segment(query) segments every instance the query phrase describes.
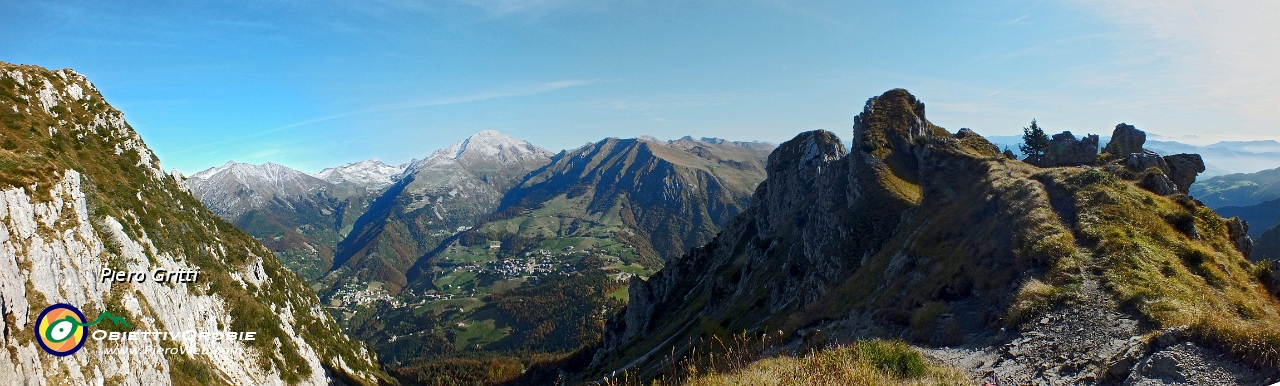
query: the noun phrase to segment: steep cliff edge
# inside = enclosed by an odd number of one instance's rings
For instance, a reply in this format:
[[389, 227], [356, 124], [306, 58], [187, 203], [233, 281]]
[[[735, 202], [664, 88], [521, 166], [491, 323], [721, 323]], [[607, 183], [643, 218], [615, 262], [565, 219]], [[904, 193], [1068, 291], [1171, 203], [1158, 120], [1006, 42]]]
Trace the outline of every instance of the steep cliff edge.
[[[608, 324], [602, 346], [596, 351], [589, 376], [624, 371], [650, 377], [660, 372], [664, 363], [713, 348], [710, 343], [744, 331], [750, 335], [781, 332], [790, 340], [819, 341], [891, 336], [930, 346], [973, 347], [978, 352], [1002, 352], [966, 371], [988, 370], [1024, 380], [1052, 375], [1063, 382], [1144, 377], [1143, 366], [1164, 351], [1147, 343], [1152, 332], [1186, 325], [1169, 339], [1228, 352], [1225, 363], [1247, 362], [1266, 373], [1280, 364], [1273, 350], [1280, 345], [1280, 306], [1261, 283], [1262, 267], [1251, 264], [1238, 249], [1233, 224], [1181, 194], [1157, 195], [1134, 184], [1156, 169], [1136, 173], [1121, 166], [1039, 168], [1004, 157], [987, 141], [967, 128], [952, 134], [926, 121], [923, 104], [904, 90], [893, 90], [870, 100], [855, 121], [853, 148], [848, 155], [834, 134], [823, 131], [802, 133], [771, 154], [766, 179], [754, 193], [752, 204], [707, 245], [671, 262], [647, 281], [632, 279], [628, 308]], [[1109, 333], [1142, 348], [1115, 347], [1111, 335], [1044, 350], [1047, 357], [1016, 351], [1025, 340], [1036, 340], [1037, 326], [1061, 327], [1039, 316], [1066, 310], [1076, 319], [1114, 327]], [[1138, 325], [1127, 330], [1110, 319], [1117, 315]]]
[[[114, 108], [110, 107], [89, 81], [73, 71], [0, 63], [0, 238], [0, 301], [6, 350], [0, 351], [0, 384], [322, 384], [334, 382], [374, 384], [390, 380], [362, 344], [347, 338], [321, 307], [314, 293], [279, 263], [269, 250], [204, 208], [178, 181], [161, 170], [159, 161]], [[58, 302], [78, 307], [89, 319], [105, 311], [123, 318], [130, 326], [99, 324], [88, 332], [256, 332], [255, 340], [203, 340], [195, 339], [87, 340], [81, 350], [63, 358], [44, 353], [38, 345], [34, 324], [43, 309]], [[200, 270], [194, 282], [121, 282], [99, 280], [102, 269], [151, 273], [155, 270]]]

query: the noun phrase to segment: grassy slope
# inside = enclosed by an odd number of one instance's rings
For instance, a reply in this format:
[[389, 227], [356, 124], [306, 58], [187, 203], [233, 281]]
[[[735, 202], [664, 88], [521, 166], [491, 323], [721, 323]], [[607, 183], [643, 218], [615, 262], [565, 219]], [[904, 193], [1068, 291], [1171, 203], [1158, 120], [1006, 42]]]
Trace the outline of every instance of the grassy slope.
[[[302, 338], [314, 346], [331, 372], [345, 373], [333, 360], [339, 356], [359, 374], [386, 377], [376, 365], [358, 359], [361, 343], [347, 339], [333, 323], [323, 323], [308, 311], [317, 301], [313, 292], [283, 266], [261, 244], [205, 209], [193, 196], [180, 190], [171, 178], [154, 174], [160, 163], [154, 155], [144, 156], [145, 146], [122, 118], [122, 113], [108, 105], [84, 77], [69, 70], [50, 71], [36, 66], [18, 66], [0, 62], [0, 70], [21, 72], [28, 78], [25, 86], [6, 76], [0, 80], [0, 187], [24, 187], [38, 199], [49, 197], [47, 189], [65, 168], [80, 172], [94, 221], [110, 216], [120, 220], [126, 233], [135, 240], [149, 238], [159, 251], [167, 251], [202, 268], [201, 282], [208, 284], [202, 293], [220, 296], [226, 302], [233, 320], [231, 330], [259, 332], [259, 339], [250, 343], [276, 355], [261, 357], [262, 367], [276, 369], [286, 381], [298, 379], [298, 373], [307, 371], [291, 339], [283, 339], [278, 347], [272, 342], [283, 334], [281, 317], [271, 308], [293, 303], [295, 326]], [[66, 89], [74, 84], [81, 86], [88, 98], [45, 111], [34, 98], [41, 88]], [[217, 369], [199, 358], [172, 357], [174, 379], [217, 381], [207, 376]], [[262, 257], [262, 265], [275, 279], [266, 287], [241, 286], [229, 273], [239, 271], [255, 256]], [[107, 304], [102, 307], [124, 313], [122, 304]], [[119, 258], [119, 250], [109, 252], [108, 260]], [[125, 150], [129, 143], [139, 148]], [[115, 119], [123, 125], [110, 124]]]
[[287, 205], [278, 201], [272, 201], [262, 208], [249, 211], [233, 221], [236, 226], [253, 236], [278, 255], [284, 265], [308, 282], [315, 282], [332, 267], [336, 245], [343, 239], [356, 219], [368, 206], [369, 198], [354, 193], [344, 198], [332, 197], [325, 192], [305, 200], [295, 200]]
[[1204, 343], [1223, 348], [1250, 362], [1270, 367], [1280, 367], [1280, 304], [1268, 293], [1257, 278], [1259, 270], [1236, 250], [1230, 240], [1225, 220], [1206, 207], [1197, 205], [1185, 196], [1162, 197], [1138, 188], [1120, 177], [1129, 177], [1127, 172], [1114, 167], [1107, 170], [1065, 170], [1054, 176], [1054, 181], [1072, 187], [1076, 207], [1081, 209], [1076, 230], [1091, 253], [1099, 258], [1105, 285], [1123, 304], [1134, 308], [1163, 327], [1190, 325], [1192, 333]]
[[885, 385], [889, 384], [906, 385], [964, 385], [973, 384], [958, 370], [928, 362], [905, 343], [878, 340], [856, 342], [850, 345], [827, 348], [799, 357], [779, 356], [752, 361], [748, 364], [694, 372], [676, 383], [691, 386], [752, 385]]

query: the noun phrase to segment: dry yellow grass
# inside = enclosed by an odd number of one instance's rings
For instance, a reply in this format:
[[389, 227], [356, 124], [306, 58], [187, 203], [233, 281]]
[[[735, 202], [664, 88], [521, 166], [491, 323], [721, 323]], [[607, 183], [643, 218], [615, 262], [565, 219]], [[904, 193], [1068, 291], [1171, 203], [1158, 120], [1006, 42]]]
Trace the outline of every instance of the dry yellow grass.
[[1093, 244], [1103, 270], [1103, 283], [1121, 302], [1157, 322], [1161, 328], [1186, 325], [1195, 340], [1232, 352], [1249, 363], [1270, 367], [1280, 366], [1280, 304], [1267, 291], [1256, 277], [1257, 267], [1237, 252], [1229, 238], [1226, 222], [1210, 209], [1195, 203], [1185, 196], [1164, 197], [1152, 194], [1103, 171], [1088, 170], [1052, 175], [1056, 183], [1072, 187], [1079, 212], [1077, 229], [1084, 239]]
[[1060, 290], [1037, 279], [1030, 279], [1023, 283], [1016, 294], [1014, 300], [1006, 311], [1005, 323], [1009, 325], [1017, 325], [1047, 310]]
[[970, 383], [960, 371], [928, 363], [917, 353], [904, 343], [876, 340], [820, 351], [799, 358], [787, 357], [775, 357], [754, 362], [741, 371], [734, 373], [696, 375], [686, 380], [684, 384], [696, 386], [743, 385], [961, 385]]
[[[737, 385], [965, 385], [972, 383], [959, 370], [930, 362], [905, 342], [885, 340], [869, 340], [815, 351], [801, 357], [776, 356], [757, 359], [759, 353], [738, 336], [733, 346], [719, 353], [709, 355], [695, 362], [685, 361], [678, 368], [678, 373], [672, 372], [647, 384], [654, 386], [677, 385], [704, 386]], [[605, 386], [639, 385], [625, 376], [606, 381]]]

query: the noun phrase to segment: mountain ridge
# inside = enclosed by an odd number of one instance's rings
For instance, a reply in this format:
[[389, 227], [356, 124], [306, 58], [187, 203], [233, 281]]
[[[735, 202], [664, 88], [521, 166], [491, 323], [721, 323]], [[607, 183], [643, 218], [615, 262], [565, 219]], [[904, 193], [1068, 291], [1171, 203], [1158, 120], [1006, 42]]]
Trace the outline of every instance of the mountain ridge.
[[408, 164], [394, 165], [386, 164], [376, 158], [368, 160], [354, 162], [334, 167], [325, 168], [313, 176], [335, 185], [346, 185], [354, 187], [363, 187], [369, 190], [380, 190], [394, 183], [408, 166]]
[[[334, 256], [334, 247], [349, 231], [358, 217], [367, 209], [372, 196], [380, 192], [375, 184], [364, 184], [343, 180], [338, 184], [271, 162], [255, 165], [230, 161], [222, 166], [208, 169], [187, 178], [185, 183], [196, 197], [216, 214], [252, 235], [278, 255], [286, 266], [311, 283], [332, 267]], [[339, 176], [331, 172], [330, 177]]]
[[398, 181], [375, 199], [378, 210], [367, 211], [357, 219], [352, 231], [335, 248], [335, 263], [330, 271], [345, 270], [329, 280], [346, 280], [350, 278], [387, 282], [393, 295], [409, 282], [404, 272], [447, 237], [457, 233], [459, 229], [471, 226], [495, 209], [507, 187], [515, 185], [525, 174], [547, 163], [551, 153], [527, 142], [487, 129], [434, 153], [427, 158], [410, 162]]
[[[714, 343], [742, 330], [748, 338], [767, 333], [800, 345], [846, 342], [850, 339], [893, 337], [930, 345], [978, 347], [955, 354], [984, 363], [969, 371], [994, 371], [1015, 383], [1050, 377], [1061, 382], [1160, 378], [1143, 368], [1152, 358], [1173, 356], [1174, 347], [1147, 343], [1118, 344], [1109, 337], [1082, 340], [1068, 336], [1086, 325], [1121, 342], [1146, 342], [1142, 337], [1163, 334], [1192, 349], [1217, 348], [1231, 354], [1223, 356], [1193, 350], [1191, 356], [1235, 370], [1230, 376], [1262, 382], [1258, 375], [1240, 370], [1255, 365], [1272, 374], [1280, 361], [1252, 344], [1280, 345], [1280, 337], [1263, 326], [1280, 324], [1280, 303], [1271, 295], [1262, 267], [1245, 260], [1249, 244], [1238, 219], [1224, 219], [1177, 192], [1159, 194], [1137, 187], [1148, 175], [1163, 172], [1158, 167], [1135, 171], [1120, 163], [1039, 168], [1000, 155], [998, 149], [976, 133], [964, 128], [953, 134], [925, 120], [924, 105], [901, 88], [870, 99], [855, 121], [853, 149], [847, 153], [834, 133], [806, 132], [782, 144], [770, 156], [768, 177], [754, 193], [752, 205], [726, 226], [716, 239], [669, 263], [647, 280], [632, 278], [627, 307], [607, 325], [602, 344], [595, 353], [583, 380], [623, 372], [648, 380], [661, 372], [662, 363], [673, 363], [695, 351], [714, 350]], [[1116, 322], [1145, 320], [1149, 327], [1129, 328]], [[1239, 303], [1257, 311], [1246, 316], [1231, 311]], [[1046, 347], [1026, 343], [1048, 335]]]
[[[0, 351], [0, 379], [7, 383], [75, 383], [286, 384], [344, 382], [358, 384], [392, 382], [361, 343], [348, 338], [320, 307], [318, 299], [296, 276], [283, 268], [269, 250], [215, 215], [181, 187], [181, 178], [161, 172], [160, 161], [124, 119], [85, 77], [68, 69], [52, 71], [36, 66], [0, 63], [0, 178], [0, 260], [0, 298], [6, 350]], [[32, 338], [35, 318], [45, 305], [68, 302], [90, 314], [105, 311], [127, 318], [136, 330], [257, 331], [259, 340], [239, 342], [89, 341], [80, 353], [60, 359], [39, 352]], [[98, 280], [99, 268], [152, 272], [155, 268], [201, 270], [196, 283], [104, 283]], [[117, 355], [119, 348], [156, 352], [173, 350], [163, 355]], [[218, 353], [217, 347], [238, 348], [240, 354]]]

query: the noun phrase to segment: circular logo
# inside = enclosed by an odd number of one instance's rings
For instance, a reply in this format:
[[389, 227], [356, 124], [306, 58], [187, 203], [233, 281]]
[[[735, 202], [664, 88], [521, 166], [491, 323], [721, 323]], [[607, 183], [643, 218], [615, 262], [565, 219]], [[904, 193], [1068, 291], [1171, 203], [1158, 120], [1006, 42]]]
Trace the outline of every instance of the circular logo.
[[66, 304], [58, 303], [44, 309], [36, 320], [35, 327], [36, 340], [43, 349], [50, 354], [57, 356], [65, 356], [73, 354], [83, 346], [88, 336], [85, 317], [76, 307]]

